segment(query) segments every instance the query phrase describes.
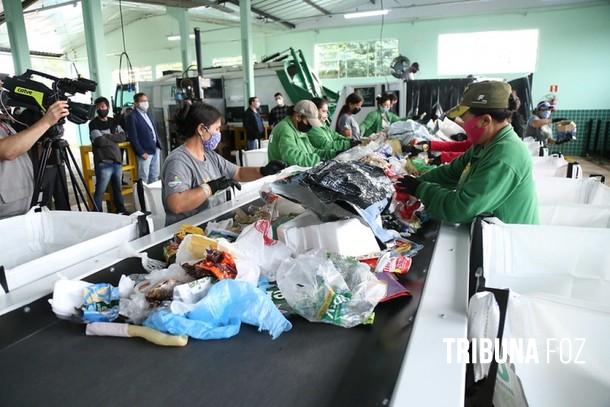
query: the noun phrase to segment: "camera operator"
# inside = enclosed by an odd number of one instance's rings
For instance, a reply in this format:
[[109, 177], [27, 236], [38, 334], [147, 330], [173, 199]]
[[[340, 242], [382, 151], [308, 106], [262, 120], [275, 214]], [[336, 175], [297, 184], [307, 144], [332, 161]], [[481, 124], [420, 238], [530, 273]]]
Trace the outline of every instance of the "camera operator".
[[38, 140], [54, 125], [69, 114], [67, 101], [58, 101], [51, 105], [42, 118], [29, 127], [19, 132], [15, 131], [8, 122], [0, 121], [0, 219], [25, 213], [29, 210], [34, 190], [34, 178], [32, 161], [27, 153]]

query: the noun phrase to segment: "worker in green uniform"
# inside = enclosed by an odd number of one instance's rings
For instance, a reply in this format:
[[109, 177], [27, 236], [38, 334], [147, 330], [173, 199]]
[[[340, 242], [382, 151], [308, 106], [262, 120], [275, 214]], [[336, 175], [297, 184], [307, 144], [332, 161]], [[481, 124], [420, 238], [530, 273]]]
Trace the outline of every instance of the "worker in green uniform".
[[391, 106], [391, 97], [388, 93], [383, 95], [378, 97], [377, 102], [378, 107], [377, 110], [370, 112], [365, 119], [360, 125], [360, 133], [363, 137], [367, 137], [371, 135], [379, 132], [388, 127], [392, 123], [402, 120], [390, 110]]
[[338, 154], [356, 145], [360, 144], [360, 141], [346, 137], [332, 130], [326, 123], [328, 119], [328, 101], [325, 99], [316, 97], [312, 99], [318, 110], [320, 119], [322, 126], [309, 130], [307, 135], [312, 145], [316, 148], [323, 151], [323, 159], [332, 159]]
[[508, 121], [517, 104], [511, 94], [511, 86], [501, 81], [485, 81], [471, 84], [465, 91], [460, 104], [447, 112], [450, 118], [462, 117], [463, 126], [468, 138], [474, 145], [463, 154], [449, 164], [437, 168], [419, 177], [406, 176], [400, 179], [396, 189], [419, 198], [432, 217], [452, 223], [469, 223], [478, 215], [495, 216], [505, 223], [526, 224], [538, 224], [538, 204], [532, 171], [533, 163], [526, 146], [521, 141]]
[[311, 143], [307, 135], [312, 128], [318, 128], [322, 126], [318, 116], [318, 110], [316, 106], [312, 101], [306, 100], [301, 100], [294, 106], [291, 114], [282, 120], [273, 128], [268, 147], [268, 157], [270, 161], [276, 160], [280, 160], [284, 162], [288, 165], [297, 165], [305, 167], [313, 166], [317, 164], [322, 160], [328, 159], [329, 155], [322, 150], [315, 148]]

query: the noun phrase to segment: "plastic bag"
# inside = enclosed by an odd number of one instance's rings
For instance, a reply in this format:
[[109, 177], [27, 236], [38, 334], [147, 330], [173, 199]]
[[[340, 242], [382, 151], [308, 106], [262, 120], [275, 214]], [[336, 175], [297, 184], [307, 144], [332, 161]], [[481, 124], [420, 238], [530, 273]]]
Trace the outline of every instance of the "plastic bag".
[[260, 220], [244, 229], [236, 241], [233, 245], [233, 249], [238, 253], [240, 253], [250, 261], [257, 264], [260, 268], [260, 273], [271, 281], [275, 281], [276, 275], [276, 271], [284, 259], [291, 257], [292, 253], [290, 249], [282, 242], [273, 239], [271, 223], [267, 220]]
[[342, 326], [347, 328], [372, 321], [374, 317], [373, 311], [378, 302], [386, 295], [386, 285], [378, 280], [370, 271], [369, 267], [359, 262], [354, 258], [326, 254], [322, 251], [314, 251], [285, 261], [277, 274], [277, 284], [289, 305], [300, 315], [312, 322], [323, 322]]
[[432, 140], [433, 138], [430, 134], [425, 126], [413, 120], [408, 120], [404, 121], [399, 121], [391, 124], [388, 130], [388, 135], [390, 139], [400, 139], [402, 146], [407, 145], [415, 138], [419, 139]]
[[309, 171], [304, 180], [304, 184], [310, 187], [319, 198], [326, 202], [341, 200], [355, 204], [364, 210], [375, 203], [391, 197], [394, 191], [392, 183], [385, 175], [382, 169], [378, 167], [359, 162], [352, 162], [342, 163], [334, 160], [330, 160]]
[[87, 322], [110, 322], [116, 319], [119, 314], [119, 290], [111, 285], [105, 283], [89, 285], [83, 289], [83, 303], [82, 307], [83, 313], [83, 320]]
[[197, 339], [220, 339], [232, 337], [238, 333], [242, 322], [251, 325], [257, 326], [260, 331], [268, 331], [274, 340], [293, 326], [276, 307], [266, 293], [249, 283], [233, 280], [222, 280], [211, 287], [207, 295], [197, 303], [193, 310], [182, 316], [174, 314], [166, 309], [160, 309], [152, 313], [144, 322], [145, 326], [175, 335], [187, 335]]

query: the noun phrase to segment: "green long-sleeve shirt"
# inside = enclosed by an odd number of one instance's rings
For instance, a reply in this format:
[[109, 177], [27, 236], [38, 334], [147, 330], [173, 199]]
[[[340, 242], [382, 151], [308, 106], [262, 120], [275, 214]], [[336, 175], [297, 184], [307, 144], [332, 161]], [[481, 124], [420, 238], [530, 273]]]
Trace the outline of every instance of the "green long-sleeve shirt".
[[350, 139], [334, 131], [324, 124], [322, 127], [316, 128], [312, 128], [307, 134], [309, 140], [314, 147], [324, 152], [322, 159], [332, 159], [339, 153], [349, 149], [351, 145]]
[[506, 223], [527, 224], [538, 224], [538, 210], [537, 197], [532, 172], [532, 160], [526, 146], [520, 140], [509, 124], [498, 133], [489, 145], [483, 146], [474, 145], [461, 156], [450, 163], [432, 170], [418, 178], [422, 182], [417, 189], [416, 194], [424, 204], [432, 217], [453, 223], [470, 223], [477, 215], [488, 214], [493, 215]]
[[[360, 131], [362, 137], [367, 137], [371, 135], [379, 132], [383, 130], [382, 121], [382, 110], [378, 109], [371, 112], [367, 115], [365, 119], [360, 125]], [[397, 115], [390, 111], [387, 114], [388, 121], [390, 124], [401, 120]]]
[[293, 124], [290, 117], [286, 117], [277, 124], [273, 129], [268, 147], [268, 156], [269, 160], [280, 160], [284, 162], [288, 165], [297, 165], [305, 167], [314, 166], [323, 159], [325, 154], [320, 150], [316, 149], [311, 143], [306, 133], [300, 132]]

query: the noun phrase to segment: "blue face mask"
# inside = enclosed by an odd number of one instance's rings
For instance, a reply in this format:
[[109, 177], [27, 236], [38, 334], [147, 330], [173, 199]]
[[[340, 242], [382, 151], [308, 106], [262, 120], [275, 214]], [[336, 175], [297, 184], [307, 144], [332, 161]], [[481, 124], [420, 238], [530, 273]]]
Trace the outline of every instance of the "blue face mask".
[[221, 133], [218, 131], [211, 133], [211, 137], [207, 140], [203, 141], [203, 146], [206, 151], [213, 151], [218, 145], [221, 140]]
[[541, 119], [546, 119], [550, 118], [551, 114], [551, 111], [540, 111], [539, 110], [538, 115]]
[[388, 108], [384, 107], [383, 109], [382, 107], [382, 111], [385, 113], [388, 113], [390, 110], [390, 108]]

